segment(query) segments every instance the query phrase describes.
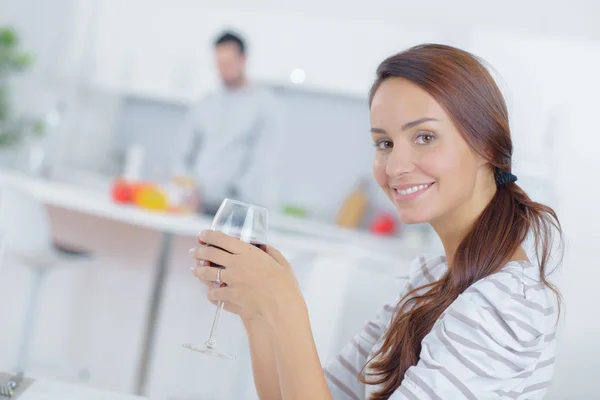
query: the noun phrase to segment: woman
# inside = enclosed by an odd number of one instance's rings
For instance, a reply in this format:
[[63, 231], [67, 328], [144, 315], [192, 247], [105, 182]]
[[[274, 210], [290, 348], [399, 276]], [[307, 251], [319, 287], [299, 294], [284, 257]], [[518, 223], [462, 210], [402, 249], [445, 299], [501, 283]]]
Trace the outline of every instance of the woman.
[[[204, 231], [198, 240], [217, 247], [199, 246], [194, 257], [227, 266], [220, 277], [229, 287], [208, 289], [210, 301], [225, 300], [229, 310], [241, 316], [248, 332], [256, 387], [262, 399], [496, 399], [540, 399], [546, 393], [552, 375], [560, 293], [547, 281], [554, 232], [560, 234], [560, 225], [553, 210], [530, 199], [516, 183], [511, 171], [512, 146], [506, 105], [496, 83], [477, 58], [462, 50], [442, 45], [421, 45], [389, 58], [380, 65], [370, 95], [371, 134], [375, 145], [374, 178], [396, 207], [402, 223], [430, 223], [444, 244], [445, 256], [419, 259], [396, 305], [386, 307], [323, 370], [314, 345], [306, 307], [289, 264], [278, 251], [270, 247], [266, 253], [221, 233]], [[215, 268], [200, 266], [193, 273], [209, 286], [218, 279]], [[528, 234], [534, 239], [536, 263], [530, 261], [523, 247]]]

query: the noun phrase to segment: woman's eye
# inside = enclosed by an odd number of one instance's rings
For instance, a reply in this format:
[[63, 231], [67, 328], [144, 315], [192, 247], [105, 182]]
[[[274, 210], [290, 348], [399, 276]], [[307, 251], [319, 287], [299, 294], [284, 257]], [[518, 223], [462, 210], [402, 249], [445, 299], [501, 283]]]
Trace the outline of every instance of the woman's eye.
[[385, 150], [389, 149], [393, 147], [393, 143], [389, 140], [380, 140], [374, 144], [377, 149], [380, 150]]
[[434, 141], [435, 139], [435, 135], [427, 133], [428, 134], [423, 133], [425, 134], [419, 134], [416, 139], [417, 144], [423, 145], [427, 145]]

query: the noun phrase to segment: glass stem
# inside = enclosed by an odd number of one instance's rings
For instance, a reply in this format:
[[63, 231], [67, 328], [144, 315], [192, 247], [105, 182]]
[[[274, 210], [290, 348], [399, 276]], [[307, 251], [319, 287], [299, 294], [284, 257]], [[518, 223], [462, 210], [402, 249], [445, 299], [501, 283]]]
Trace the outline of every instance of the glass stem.
[[219, 301], [217, 305], [217, 309], [215, 315], [211, 329], [210, 336], [207, 342], [206, 343], [206, 347], [210, 349], [212, 349], [216, 347], [216, 332], [218, 325], [220, 315], [224, 305], [224, 301]]

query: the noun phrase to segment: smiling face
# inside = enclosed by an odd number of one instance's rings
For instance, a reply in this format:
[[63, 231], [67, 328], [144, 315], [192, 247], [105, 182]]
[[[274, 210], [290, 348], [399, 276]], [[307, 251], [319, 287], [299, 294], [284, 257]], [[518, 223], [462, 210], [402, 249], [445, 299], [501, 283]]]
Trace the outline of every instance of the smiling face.
[[418, 86], [403, 78], [388, 78], [383, 81], [374, 94], [370, 113], [372, 138], [376, 148], [374, 163], [374, 176], [376, 181], [397, 208], [401, 221], [406, 224], [436, 221], [452, 214], [466, 212], [477, 202], [489, 181], [490, 170], [486, 161], [470, 148], [446, 112], [434, 98]]

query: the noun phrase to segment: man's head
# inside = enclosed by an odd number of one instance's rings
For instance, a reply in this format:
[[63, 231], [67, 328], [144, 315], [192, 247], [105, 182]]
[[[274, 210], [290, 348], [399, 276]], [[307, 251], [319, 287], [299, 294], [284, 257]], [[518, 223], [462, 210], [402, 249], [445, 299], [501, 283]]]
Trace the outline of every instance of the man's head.
[[218, 37], [214, 43], [216, 63], [219, 74], [225, 85], [229, 87], [238, 87], [244, 84], [245, 80], [246, 48], [244, 41], [236, 34], [229, 32], [225, 32]]

